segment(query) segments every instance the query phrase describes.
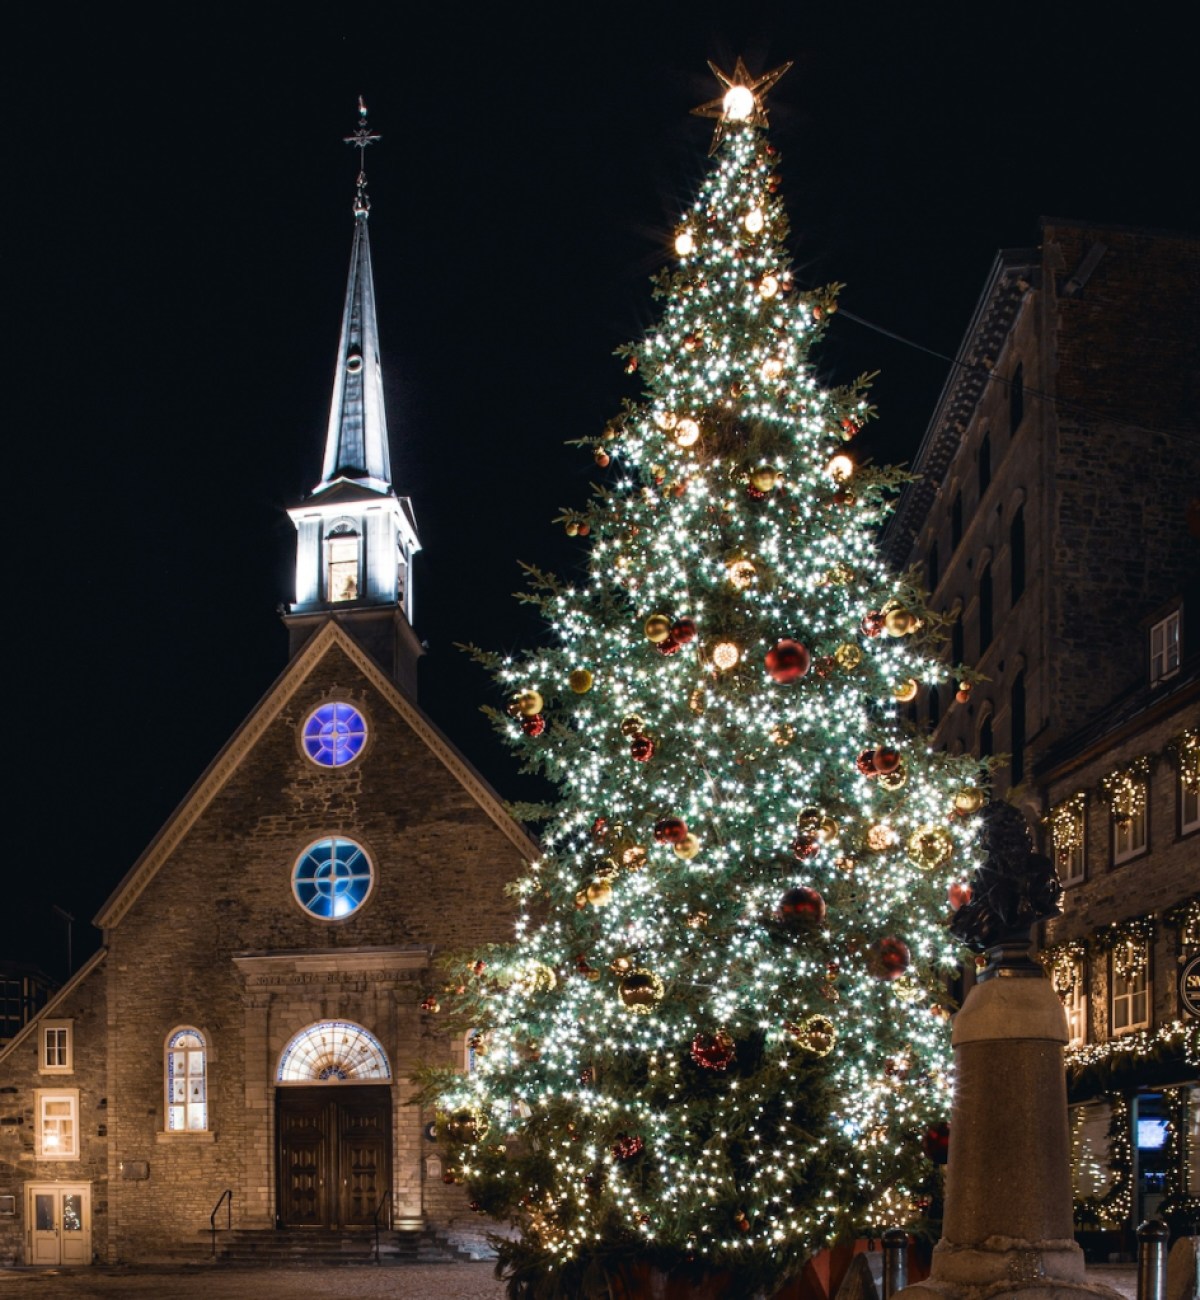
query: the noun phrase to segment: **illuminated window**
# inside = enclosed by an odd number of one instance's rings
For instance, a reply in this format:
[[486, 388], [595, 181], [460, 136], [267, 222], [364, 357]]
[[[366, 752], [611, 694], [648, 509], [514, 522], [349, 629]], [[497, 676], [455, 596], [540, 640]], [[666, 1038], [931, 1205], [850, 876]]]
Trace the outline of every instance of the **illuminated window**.
[[1150, 628], [1150, 682], [1155, 683], [1170, 677], [1178, 672], [1181, 660], [1180, 613], [1178, 609], [1155, 624]]
[[1180, 834], [1189, 834], [1200, 829], [1200, 783], [1193, 781], [1190, 785], [1186, 776], [1181, 774], [1179, 784]]
[[321, 920], [339, 920], [348, 917], [363, 904], [371, 891], [373, 876], [371, 863], [361, 846], [349, 839], [330, 837], [315, 842], [302, 853], [293, 870], [292, 885], [295, 898], [309, 914]]
[[1111, 1142], [1109, 1135], [1112, 1117], [1110, 1103], [1091, 1102], [1069, 1108], [1073, 1194], [1076, 1201], [1101, 1198], [1111, 1189], [1113, 1181]]
[[366, 722], [357, 709], [345, 703], [328, 703], [317, 708], [308, 717], [303, 728], [303, 744], [305, 751], [312, 760], [322, 766], [340, 766], [350, 762], [361, 752], [367, 736]]
[[53, 1090], [37, 1089], [36, 1094], [36, 1130], [35, 1137], [37, 1158], [43, 1160], [77, 1160], [79, 1156], [79, 1125], [78, 1121], [79, 1093], [77, 1089]]
[[352, 1022], [326, 1021], [311, 1026], [294, 1036], [282, 1053], [277, 1073], [277, 1083], [389, 1081], [392, 1076], [386, 1054], [378, 1039], [361, 1026]]
[[1084, 962], [1080, 959], [1073, 963], [1071, 982], [1063, 998], [1068, 1030], [1068, 1047], [1080, 1047], [1087, 1043], [1088, 1018], [1088, 1001], [1086, 991], [1086, 976]]
[[359, 595], [359, 535], [346, 525], [339, 525], [327, 539], [327, 599], [332, 602], [356, 600]]
[[68, 1020], [43, 1021], [40, 1032], [39, 1073], [46, 1074], [64, 1074], [73, 1072], [73, 1061], [72, 1022]]
[[1113, 1036], [1118, 1036], [1148, 1027], [1150, 1023], [1149, 953], [1145, 941], [1122, 941], [1111, 957], [1111, 1007]]
[[1084, 880], [1086, 871], [1086, 797], [1080, 793], [1054, 809], [1049, 818], [1051, 827], [1055, 867], [1062, 885], [1073, 884]]
[[1123, 814], [1115, 813], [1112, 820], [1113, 852], [1114, 863], [1121, 863], [1143, 854], [1147, 848], [1147, 819], [1144, 794], [1140, 807], [1135, 810], [1129, 810]]
[[478, 1058], [480, 1054], [481, 1036], [479, 1031], [475, 1029], [467, 1030], [464, 1043], [464, 1067], [467, 1074], [475, 1074]]
[[195, 1028], [181, 1027], [168, 1036], [165, 1055], [165, 1076], [168, 1132], [202, 1132], [208, 1130], [206, 1063], [206, 1046], [204, 1036]]

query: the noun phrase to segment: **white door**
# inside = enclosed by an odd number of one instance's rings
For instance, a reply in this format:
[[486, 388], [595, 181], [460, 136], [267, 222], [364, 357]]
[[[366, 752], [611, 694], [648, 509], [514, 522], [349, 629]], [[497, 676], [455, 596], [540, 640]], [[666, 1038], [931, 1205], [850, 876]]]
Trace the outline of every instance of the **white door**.
[[27, 1184], [26, 1221], [28, 1228], [28, 1262], [32, 1264], [55, 1265], [89, 1265], [91, 1260], [90, 1184]]

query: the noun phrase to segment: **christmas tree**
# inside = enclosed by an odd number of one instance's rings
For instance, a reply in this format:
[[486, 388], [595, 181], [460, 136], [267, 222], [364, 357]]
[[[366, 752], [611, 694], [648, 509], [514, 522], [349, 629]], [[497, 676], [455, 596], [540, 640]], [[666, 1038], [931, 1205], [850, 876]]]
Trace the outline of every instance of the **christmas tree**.
[[576, 586], [532, 570], [532, 592], [552, 630], [551, 645], [516, 659], [479, 652], [506, 697], [493, 716], [509, 742], [562, 792], [542, 833], [543, 855], [513, 887], [521, 909], [515, 943], [468, 956], [452, 977], [443, 1011], [473, 1033], [474, 1067], [466, 1075], [426, 1076], [426, 1097], [437, 1095], [450, 1169], [482, 1212], [516, 1223], [521, 1237], [500, 1246], [513, 1295], [606, 1295], [606, 1277], [640, 1259], [667, 1268], [729, 1270], [728, 1295], [766, 1293], [831, 1241], [914, 1219], [948, 1107], [948, 978], [961, 955], [944, 922], [976, 864], [974, 815], [984, 802], [976, 760], [931, 752], [900, 708], [946, 670], [937, 660], [940, 631], [912, 574], [897, 579], [877, 555], [875, 535], [903, 474], [856, 465], [847, 446], [871, 414], [865, 378], [839, 390], [822, 387], [808, 356], [836, 308], [837, 287], [803, 292], [789, 266], [776, 151], [767, 141], [764, 96], [786, 67], [755, 80], [739, 61], [720, 98], [696, 111], [718, 118], [710, 174], [674, 236], [674, 265], [658, 279], [659, 324], [623, 354], [645, 391], [587, 445], [605, 474], [587, 508], [562, 515], [569, 533], [590, 537], [587, 579]]

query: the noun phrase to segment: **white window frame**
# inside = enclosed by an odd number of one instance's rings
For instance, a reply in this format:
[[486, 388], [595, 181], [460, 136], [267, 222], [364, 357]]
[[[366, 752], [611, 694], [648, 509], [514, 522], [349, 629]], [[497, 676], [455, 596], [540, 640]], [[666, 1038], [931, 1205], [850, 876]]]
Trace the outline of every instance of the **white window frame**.
[[1150, 683], [1154, 684], [1168, 679], [1178, 673], [1181, 663], [1181, 609], [1176, 609], [1150, 627], [1149, 636]]
[[39, 1028], [39, 1074], [49, 1075], [73, 1074], [73, 1021], [60, 1019], [43, 1021]]
[[[326, 560], [325, 564], [326, 598], [328, 603], [342, 603], [356, 600], [361, 597], [362, 560], [361, 539], [358, 532], [346, 529], [332, 531], [325, 539]], [[348, 578], [350, 591], [345, 584], [338, 591], [338, 584]]]
[[[1114, 962], [1110, 956], [1110, 1009], [1113, 1038], [1118, 1037], [1150, 1027], [1152, 1011], [1149, 952], [1138, 970], [1129, 976], [1121, 976]], [[1139, 1003], [1142, 1011], [1139, 1016]]]
[[1114, 864], [1120, 864], [1140, 856], [1146, 852], [1148, 847], [1148, 813], [1149, 791], [1147, 787], [1141, 811], [1132, 815], [1128, 818], [1112, 817], [1112, 848]]
[[[164, 1133], [174, 1136], [209, 1132], [211, 1123], [208, 1100], [208, 1080], [209, 1048], [207, 1035], [194, 1025], [179, 1025], [172, 1029], [164, 1041], [163, 1074], [165, 1102], [164, 1119]], [[183, 1099], [179, 1100], [172, 1095], [172, 1056], [182, 1057]], [[202, 1097], [195, 1101], [188, 1095], [190, 1079], [200, 1078]], [[199, 1046], [184, 1045], [172, 1046], [173, 1041], [182, 1034], [194, 1035], [199, 1041]], [[198, 1075], [191, 1071], [191, 1057], [198, 1054], [201, 1058]], [[182, 1123], [178, 1126], [172, 1126], [172, 1112], [176, 1110], [182, 1110]], [[204, 1121], [198, 1125], [192, 1125], [193, 1112], [199, 1112]]]
[[1088, 1040], [1089, 1001], [1087, 996], [1085, 963], [1079, 959], [1074, 965], [1074, 977], [1070, 988], [1063, 1000], [1068, 1030], [1068, 1048], [1075, 1048], [1085, 1046]]
[[[76, 1161], [80, 1159], [79, 1089], [35, 1089], [35, 1141], [36, 1159], [44, 1161]], [[66, 1104], [66, 1113], [50, 1117], [47, 1113], [49, 1106], [61, 1106]], [[62, 1124], [65, 1119], [68, 1132], [66, 1140], [62, 1140]]]
[[1190, 834], [1200, 829], [1200, 788], [1190, 790], [1180, 774], [1179, 782], [1180, 835]]
[[1086, 878], [1087, 862], [1087, 807], [1086, 802], [1079, 808], [1077, 817], [1071, 817], [1078, 831], [1078, 842], [1071, 850], [1064, 861], [1059, 852], [1052, 829], [1052, 846], [1054, 850], [1054, 863], [1062, 885], [1071, 885], [1083, 882]]

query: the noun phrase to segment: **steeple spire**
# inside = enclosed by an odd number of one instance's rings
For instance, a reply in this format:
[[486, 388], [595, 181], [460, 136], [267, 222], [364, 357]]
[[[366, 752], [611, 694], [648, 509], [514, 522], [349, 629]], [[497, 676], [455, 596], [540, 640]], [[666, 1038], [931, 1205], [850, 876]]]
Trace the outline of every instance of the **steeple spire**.
[[412, 558], [420, 549], [411, 503], [393, 490], [368, 230], [369, 202], [365, 170], [365, 149], [381, 138], [369, 127], [366, 105], [359, 97], [357, 129], [344, 140], [360, 151], [354, 206], [354, 232], [321, 479], [306, 500], [288, 511], [297, 529], [296, 600], [284, 613], [294, 655], [324, 620], [335, 616], [401, 684], [415, 694], [417, 660], [422, 650], [411, 625], [413, 616]]

